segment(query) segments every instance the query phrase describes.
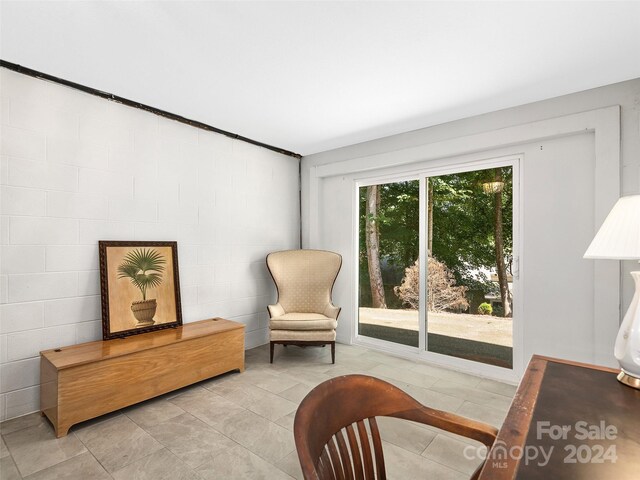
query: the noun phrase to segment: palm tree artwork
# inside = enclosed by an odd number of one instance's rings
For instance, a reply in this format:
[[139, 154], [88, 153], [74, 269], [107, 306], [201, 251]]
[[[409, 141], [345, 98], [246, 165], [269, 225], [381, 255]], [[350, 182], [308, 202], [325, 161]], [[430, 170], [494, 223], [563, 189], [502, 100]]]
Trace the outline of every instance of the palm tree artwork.
[[154, 317], [157, 307], [156, 299], [147, 299], [148, 290], [159, 286], [162, 282], [162, 276], [164, 269], [165, 259], [156, 249], [150, 249], [140, 248], [128, 252], [121, 263], [118, 268], [118, 279], [125, 278], [129, 279], [134, 286], [140, 290], [142, 300], [132, 302], [131, 309], [134, 316], [138, 322], [136, 328], [153, 325], [155, 322]]

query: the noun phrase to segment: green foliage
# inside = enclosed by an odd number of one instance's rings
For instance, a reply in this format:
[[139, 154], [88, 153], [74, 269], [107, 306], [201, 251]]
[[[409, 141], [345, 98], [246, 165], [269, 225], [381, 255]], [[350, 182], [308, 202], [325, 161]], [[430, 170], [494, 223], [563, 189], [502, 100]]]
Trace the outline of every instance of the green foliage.
[[[377, 217], [372, 220], [378, 223], [380, 247], [380, 259], [383, 266], [383, 281], [385, 288], [387, 304], [388, 308], [402, 308], [402, 302], [393, 292], [395, 287], [401, 283], [405, 268], [411, 265], [418, 256], [419, 248], [419, 182], [415, 180], [380, 185], [380, 206]], [[359, 268], [360, 292], [360, 306], [366, 306], [371, 305], [371, 299], [366, 248], [365, 224], [366, 214], [366, 187], [361, 187], [359, 193], [360, 209]]]
[[[482, 183], [494, 180], [496, 168], [437, 176], [429, 178], [429, 184], [433, 191], [433, 245], [431, 254], [450, 269], [455, 277], [455, 284], [485, 294], [498, 292], [496, 285], [478, 270], [484, 269], [496, 270], [494, 234], [494, 207], [495, 195], [484, 193]], [[401, 284], [405, 268], [413, 264], [419, 253], [419, 182], [415, 180], [380, 185], [380, 206], [377, 219], [380, 236], [380, 258], [383, 268], [383, 279], [386, 292]], [[510, 271], [512, 252], [512, 167], [502, 167], [500, 172], [504, 183], [502, 194], [502, 208], [505, 264]], [[366, 187], [362, 187], [359, 192], [360, 208], [360, 272], [360, 306], [370, 305], [370, 291], [364, 230], [365, 226]], [[399, 297], [387, 294], [388, 308], [402, 308], [401, 304], [391, 304]]]
[[[387, 257], [394, 265], [403, 269], [412, 264], [418, 254], [419, 206], [419, 181], [405, 181], [380, 185], [380, 206], [377, 218], [372, 220], [377, 222], [380, 236], [381, 259]], [[366, 200], [366, 187], [361, 187], [360, 192], [360, 231], [364, 233], [366, 212], [365, 208]], [[360, 253], [366, 258], [365, 235], [360, 235]]]
[[491, 304], [485, 302], [485, 303], [480, 304], [478, 308], [478, 313], [482, 315], [491, 315], [493, 311]]
[[118, 278], [129, 278], [132, 284], [138, 288], [141, 292], [143, 300], [146, 300], [146, 293], [149, 288], [154, 288], [160, 285], [162, 281], [162, 273], [164, 270], [165, 259], [155, 249], [136, 249], [129, 252], [125, 257], [122, 264], [118, 268]]
[[[489, 169], [432, 177], [429, 180], [433, 193], [433, 255], [446, 264], [454, 273], [458, 284], [467, 286], [472, 290], [481, 290], [485, 293], [489, 293], [496, 288], [487, 278], [477, 273], [478, 268], [496, 269], [494, 235], [494, 195], [485, 193], [482, 188], [482, 183], [493, 179], [494, 169]], [[509, 267], [512, 251], [512, 168], [506, 167], [501, 169], [504, 185], [502, 194], [503, 207], [502, 211], [503, 219], [504, 253]]]

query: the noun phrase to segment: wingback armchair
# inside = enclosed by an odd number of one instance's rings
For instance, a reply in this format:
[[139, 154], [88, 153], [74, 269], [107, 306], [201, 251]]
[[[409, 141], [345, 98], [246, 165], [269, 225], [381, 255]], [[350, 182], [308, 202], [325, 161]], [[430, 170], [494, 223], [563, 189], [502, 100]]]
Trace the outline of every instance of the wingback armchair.
[[273, 363], [274, 344], [293, 344], [302, 346], [313, 345], [331, 345], [332, 363], [335, 363], [335, 344], [337, 320], [341, 308], [332, 305], [331, 292], [342, 263], [342, 256], [333, 252], [318, 250], [290, 250], [270, 253], [265, 261], [277, 288], [278, 299], [276, 304], [268, 306], [270, 318], [270, 362]]

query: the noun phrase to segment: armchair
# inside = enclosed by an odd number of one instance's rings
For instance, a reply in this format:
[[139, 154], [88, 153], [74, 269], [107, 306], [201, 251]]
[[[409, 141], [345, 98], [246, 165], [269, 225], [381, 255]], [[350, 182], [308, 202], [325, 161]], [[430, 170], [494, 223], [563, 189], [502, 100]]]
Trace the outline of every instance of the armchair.
[[[489, 425], [451, 413], [430, 408], [422, 404], [395, 386], [376, 378], [363, 375], [346, 375], [328, 380], [320, 384], [305, 397], [299, 406], [294, 419], [294, 437], [304, 479], [308, 480], [359, 479], [387, 479], [382, 441], [375, 417], [393, 417], [425, 424], [478, 441], [490, 448], [496, 440], [497, 429]], [[478, 479], [482, 465], [472, 474], [472, 479]]]
[[335, 363], [335, 344], [337, 320], [341, 308], [332, 305], [331, 292], [341, 266], [342, 258], [339, 254], [320, 250], [290, 250], [271, 253], [267, 256], [266, 263], [278, 291], [278, 299], [276, 304], [268, 306], [270, 318], [269, 326], [270, 332], [270, 362], [273, 363], [274, 344], [291, 344], [303, 346], [312, 345], [331, 345], [332, 363]]

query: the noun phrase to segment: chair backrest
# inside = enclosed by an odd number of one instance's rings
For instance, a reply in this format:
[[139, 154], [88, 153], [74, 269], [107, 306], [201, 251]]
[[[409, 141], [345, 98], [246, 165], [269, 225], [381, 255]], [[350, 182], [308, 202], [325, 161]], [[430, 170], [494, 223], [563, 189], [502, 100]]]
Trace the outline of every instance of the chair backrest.
[[[306, 480], [345, 479], [386, 479], [386, 474], [381, 440], [375, 417], [386, 416], [419, 422], [474, 439], [490, 447], [495, 440], [497, 431], [494, 427], [453, 414], [426, 407], [400, 389], [380, 379], [363, 375], [349, 375], [334, 378], [320, 384], [307, 395], [298, 408], [294, 422], [294, 435], [298, 454], [304, 476]], [[476, 478], [480, 471], [479, 467], [472, 478]]]
[[271, 253], [267, 257], [267, 266], [275, 282], [278, 292], [278, 301], [286, 312], [309, 313], [322, 313], [331, 302], [331, 292], [342, 263], [342, 258], [339, 254], [327, 251], [317, 250], [290, 250]]

